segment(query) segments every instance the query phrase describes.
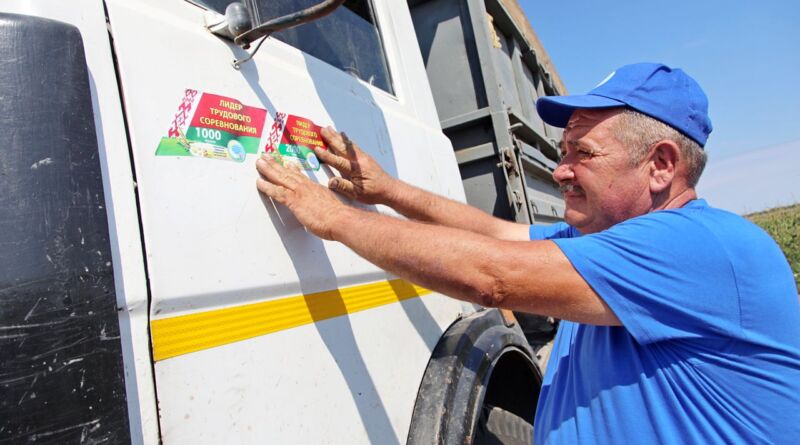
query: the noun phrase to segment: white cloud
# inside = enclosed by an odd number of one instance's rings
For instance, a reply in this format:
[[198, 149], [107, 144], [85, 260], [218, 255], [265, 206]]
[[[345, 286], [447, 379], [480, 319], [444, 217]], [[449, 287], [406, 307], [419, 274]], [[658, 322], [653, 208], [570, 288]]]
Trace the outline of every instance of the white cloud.
[[698, 193], [701, 198], [705, 198], [712, 206], [722, 208], [740, 214], [745, 214], [800, 202], [800, 139], [789, 142], [738, 154], [730, 157], [717, 159], [714, 153], [710, 153], [710, 160], [698, 185]]

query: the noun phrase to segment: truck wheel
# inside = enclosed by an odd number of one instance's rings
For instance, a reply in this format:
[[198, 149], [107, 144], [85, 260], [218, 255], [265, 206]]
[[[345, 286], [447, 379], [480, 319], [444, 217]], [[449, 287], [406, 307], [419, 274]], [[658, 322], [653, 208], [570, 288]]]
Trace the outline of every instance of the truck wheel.
[[[518, 418], [527, 420], [529, 437], [542, 381], [542, 377], [532, 351], [518, 324], [509, 325], [501, 313], [494, 309], [480, 311], [458, 321], [448, 328], [434, 349], [419, 390], [409, 430], [408, 445], [470, 445], [475, 444], [476, 432], [489, 421], [489, 412], [484, 413], [486, 407], [502, 407], [504, 413], [513, 413]], [[496, 440], [484, 442], [488, 444], [504, 443]], [[515, 441], [510, 443], [531, 443]], [[498, 433], [504, 430], [494, 430]]]
[[486, 405], [483, 410], [475, 435], [474, 445], [533, 445], [533, 429], [532, 425], [516, 415], [510, 412], [497, 407]]

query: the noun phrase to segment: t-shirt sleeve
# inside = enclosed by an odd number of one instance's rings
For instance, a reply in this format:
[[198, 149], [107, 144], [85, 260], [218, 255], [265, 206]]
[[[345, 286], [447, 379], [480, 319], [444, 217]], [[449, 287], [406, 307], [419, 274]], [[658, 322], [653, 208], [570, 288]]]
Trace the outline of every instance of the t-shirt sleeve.
[[578, 272], [611, 309], [634, 338], [643, 344], [669, 339], [712, 338], [724, 339], [734, 329], [741, 329], [739, 297], [730, 261], [726, 255], [724, 245], [703, 225], [681, 214], [668, 212], [657, 212], [620, 223], [605, 231], [580, 237], [553, 239]]
[[529, 232], [530, 240], [548, 240], [562, 238], [568, 238], [576, 236], [579, 236], [579, 232], [571, 226], [564, 222], [561, 222], [550, 225], [530, 225]]

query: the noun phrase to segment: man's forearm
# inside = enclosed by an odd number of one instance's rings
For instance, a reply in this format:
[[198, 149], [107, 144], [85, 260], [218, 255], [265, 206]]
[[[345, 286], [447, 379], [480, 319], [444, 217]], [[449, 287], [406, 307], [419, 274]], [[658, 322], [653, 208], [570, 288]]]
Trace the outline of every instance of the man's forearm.
[[519, 242], [500, 240], [443, 226], [403, 220], [354, 208], [346, 208], [335, 216], [336, 221], [332, 225], [331, 238], [346, 245], [365, 259], [398, 276], [432, 290], [452, 297], [486, 306], [517, 310], [587, 323], [618, 325], [619, 321], [603, 302], [577, 273], [557, 246], [549, 241], [531, 241]]
[[391, 193], [387, 193], [385, 204], [407, 217], [413, 219], [477, 233], [494, 238], [510, 240], [528, 240], [528, 226], [503, 220], [495, 217], [479, 209], [424, 190], [397, 179], [392, 182]]
[[400, 219], [348, 207], [334, 226], [332, 238], [348, 246], [358, 254], [383, 269], [403, 278], [433, 290], [464, 300], [486, 305], [492, 303], [486, 299], [492, 297], [491, 274], [481, 266], [480, 262], [467, 260], [486, 258], [486, 251], [492, 251], [491, 238], [468, 233], [462, 230]]

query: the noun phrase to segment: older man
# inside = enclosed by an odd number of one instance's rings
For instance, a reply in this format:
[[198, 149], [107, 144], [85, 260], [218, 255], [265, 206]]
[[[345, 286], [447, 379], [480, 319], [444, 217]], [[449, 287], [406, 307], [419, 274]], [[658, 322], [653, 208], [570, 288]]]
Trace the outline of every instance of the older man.
[[[706, 97], [696, 82], [680, 70], [657, 64], [634, 64], [619, 69], [587, 95], [542, 98], [536, 107], [545, 122], [565, 128], [561, 161], [553, 175], [564, 193], [566, 222], [549, 227], [525, 226], [495, 218], [474, 208], [429, 193], [391, 177], [345, 136], [327, 128], [323, 133], [332, 151], [318, 151], [317, 156], [340, 172], [324, 189], [300, 173], [266, 159], [258, 160], [258, 190], [290, 209], [313, 234], [343, 243], [368, 260], [401, 277], [458, 299], [563, 319], [546, 374], [535, 423], [535, 443], [794, 443], [800, 436], [800, 308], [790, 268], [779, 249], [765, 233], [738, 216], [711, 207], [696, 196], [695, 187], [706, 161], [703, 147], [711, 130]], [[402, 220], [342, 205], [329, 188], [366, 203], [385, 203], [410, 219]]]

